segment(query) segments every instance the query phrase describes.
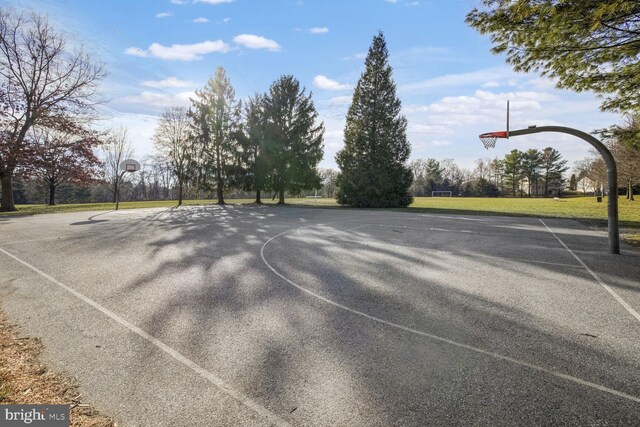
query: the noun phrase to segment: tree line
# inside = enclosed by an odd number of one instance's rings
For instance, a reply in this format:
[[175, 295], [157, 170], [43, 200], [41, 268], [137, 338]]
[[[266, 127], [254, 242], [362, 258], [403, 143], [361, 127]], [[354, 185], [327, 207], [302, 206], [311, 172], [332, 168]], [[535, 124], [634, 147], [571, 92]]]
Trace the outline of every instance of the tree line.
[[320, 187], [321, 180], [317, 167], [323, 155], [324, 124], [317, 122], [318, 115], [311, 97], [293, 76], [285, 75], [276, 80], [266, 93], [253, 95], [245, 104], [235, 98], [235, 92], [223, 68], [219, 67], [203, 89], [197, 91], [190, 108], [176, 106], [165, 110], [161, 116], [154, 138], [156, 150], [172, 165], [178, 188], [178, 205], [182, 204], [185, 186], [189, 186], [203, 192], [214, 191], [219, 204], [224, 204], [225, 192], [231, 189], [238, 189], [255, 192], [255, 203], [261, 203], [262, 191], [273, 191], [280, 205], [285, 203], [285, 192], [294, 193]]
[[524, 151], [514, 149], [502, 159], [477, 159], [475, 168], [471, 171], [462, 169], [451, 159], [446, 159], [439, 161], [433, 158], [415, 160], [409, 163], [414, 175], [414, 180], [410, 190], [414, 196], [431, 196], [433, 191], [451, 191], [452, 195], [461, 196], [491, 197], [504, 196], [521, 197], [526, 196], [530, 197], [549, 196], [560, 194], [564, 188], [565, 179], [563, 174], [568, 170], [567, 163], [556, 149], [548, 147], [543, 150], [531, 149]]
[[[236, 99], [235, 92], [224, 70], [219, 67], [204, 88], [196, 92], [189, 108], [177, 107], [169, 108], [161, 115], [154, 139], [157, 155], [147, 159], [155, 162], [134, 179], [123, 176], [119, 163], [133, 155], [133, 148], [125, 127], [99, 132], [91, 127], [97, 117], [96, 108], [99, 103], [98, 83], [106, 76], [104, 64], [93, 61], [82, 48], [69, 48], [65, 34], [56, 30], [46, 18], [34, 12], [22, 13], [3, 7], [0, 11], [0, 211], [14, 211], [16, 198], [21, 202], [45, 199], [51, 204], [55, 203], [57, 189], [63, 188], [65, 200], [91, 201], [107, 198], [113, 201], [123, 186], [142, 197], [170, 197], [174, 187], [180, 204], [187, 187], [197, 197], [215, 192], [218, 203], [223, 203], [227, 190], [256, 191], [256, 202], [261, 203], [261, 191], [273, 191], [282, 204], [286, 193], [294, 194], [312, 188], [319, 188], [321, 180], [317, 166], [323, 155], [324, 124], [317, 122], [318, 115], [311, 97], [293, 76], [285, 75], [274, 82], [267, 93], [255, 95], [244, 104]], [[96, 154], [102, 150], [102, 159]]]

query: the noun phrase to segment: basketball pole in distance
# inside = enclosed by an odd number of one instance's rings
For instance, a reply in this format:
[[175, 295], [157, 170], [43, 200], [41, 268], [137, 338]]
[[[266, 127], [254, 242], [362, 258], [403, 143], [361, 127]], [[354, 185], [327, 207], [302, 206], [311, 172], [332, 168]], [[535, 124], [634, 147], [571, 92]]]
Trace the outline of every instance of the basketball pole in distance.
[[[608, 182], [608, 226], [609, 248], [611, 254], [620, 254], [618, 203], [617, 168], [615, 160], [613, 156], [606, 146], [600, 141], [591, 135], [579, 130], [567, 127], [557, 126], [543, 126], [539, 127], [533, 126], [525, 129], [503, 132], [495, 132], [481, 135], [481, 139], [486, 136], [498, 138], [508, 138], [512, 136], [519, 136], [544, 132], [554, 132], [563, 133], [575, 136], [584, 140], [594, 147], [602, 156], [607, 168]], [[508, 111], [507, 113], [507, 130], [508, 128]]]
[[118, 176], [118, 184], [116, 188], [115, 200], [116, 204], [115, 208], [116, 212], [119, 208], [119, 196], [121, 184], [124, 177], [126, 173], [133, 173], [140, 170], [140, 163], [133, 159], [126, 159], [120, 163], [118, 169], [122, 171]]

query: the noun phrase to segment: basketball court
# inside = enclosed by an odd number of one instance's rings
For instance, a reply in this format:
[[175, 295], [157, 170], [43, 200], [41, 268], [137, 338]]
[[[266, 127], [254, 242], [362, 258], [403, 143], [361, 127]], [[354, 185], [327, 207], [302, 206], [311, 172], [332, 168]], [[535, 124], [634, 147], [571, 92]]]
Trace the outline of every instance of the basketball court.
[[640, 424], [640, 267], [638, 251], [622, 245], [622, 255], [609, 254], [607, 236], [569, 220], [421, 214], [372, 210], [205, 206], [162, 209], [80, 213], [0, 219], [0, 288], [5, 312], [28, 334], [43, 337], [46, 362], [77, 377], [88, 400], [127, 425], [216, 425], [220, 424], [291, 425], [610, 424]]

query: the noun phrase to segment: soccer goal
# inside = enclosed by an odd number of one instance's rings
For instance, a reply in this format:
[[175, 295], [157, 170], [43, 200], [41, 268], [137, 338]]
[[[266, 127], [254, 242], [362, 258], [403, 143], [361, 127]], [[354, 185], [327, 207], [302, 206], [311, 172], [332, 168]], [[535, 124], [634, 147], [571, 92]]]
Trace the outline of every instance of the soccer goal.
[[452, 197], [452, 191], [432, 191], [432, 197]]

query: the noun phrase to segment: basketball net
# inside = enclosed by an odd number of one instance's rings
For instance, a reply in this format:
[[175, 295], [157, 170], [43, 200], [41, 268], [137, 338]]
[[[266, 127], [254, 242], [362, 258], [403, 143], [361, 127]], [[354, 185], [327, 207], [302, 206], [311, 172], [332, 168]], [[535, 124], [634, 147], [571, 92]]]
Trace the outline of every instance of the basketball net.
[[481, 136], [480, 139], [484, 146], [487, 150], [490, 148], [495, 148], [496, 142], [498, 138], [497, 136], [489, 135], [485, 136]]

